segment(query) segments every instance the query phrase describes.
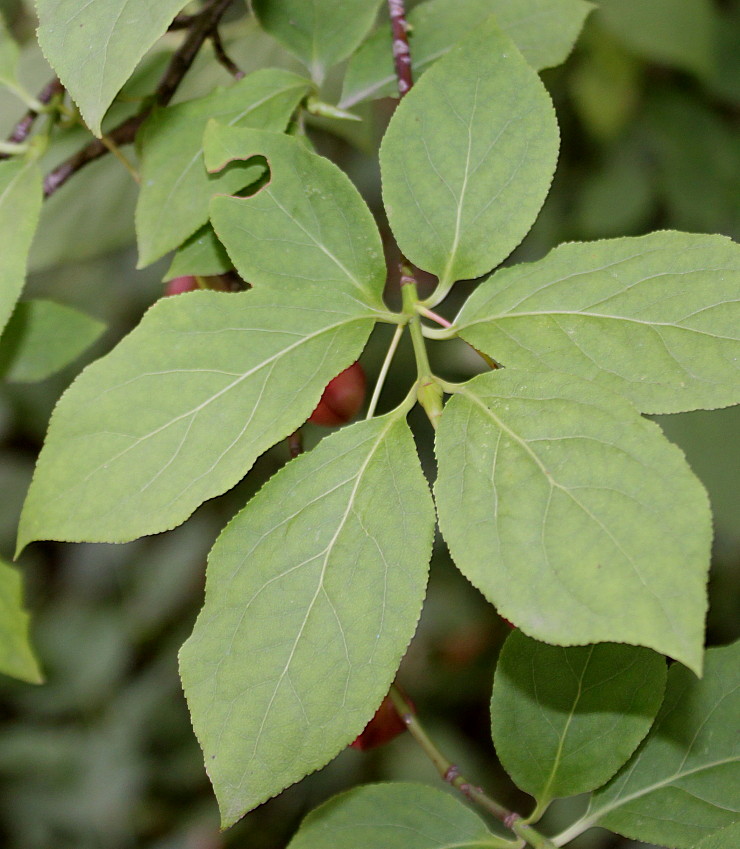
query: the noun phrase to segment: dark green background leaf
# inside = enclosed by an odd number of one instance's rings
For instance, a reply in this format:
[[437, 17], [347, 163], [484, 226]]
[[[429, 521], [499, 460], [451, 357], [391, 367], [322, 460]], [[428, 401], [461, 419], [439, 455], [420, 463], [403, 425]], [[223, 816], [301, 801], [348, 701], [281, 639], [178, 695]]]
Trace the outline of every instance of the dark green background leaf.
[[29, 618], [22, 605], [22, 579], [19, 571], [0, 559], [0, 673], [12, 676], [31, 683], [42, 683], [43, 678], [28, 639]]
[[559, 647], [538, 642], [515, 630], [507, 639], [498, 659], [491, 703], [492, 734], [499, 759], [518, 786], [537, 799], [540, 814], [551, 799], [584, 793], [602, 785], [625, 763], [650, 728], [662, 702], [666, 676], [666, 663], [662, 656], [644, 648], [606, 643], [587, 646]]
[[655, 724], [637, 753], [606, 786], [594, 794], [586, 816], [568, 831], [574, 835], [595, 823], [637, 840], [684, 849], [690, 849], [707, 834], [740, 819], [740, 749], [736, 723], [740, 714], [740, 643], [731, 646], [709, 649], [706, 655], [704, 679], [698, 680], [685, 668], [675, 665], [669, 670], [665, 700]]
[[[415, 81], [438, 59], [493, 14], [502, 31], [512, 39], [527, 61], [537, 70], [560, 64], [568, 54], [592, 5], [581, 0], [430, 0], [413, 8], [406, 17], [411, 28], [409, 37], [413, 71]], [[397, 95], [397, 85], [389, 43], [390, 34], [386, 24], [373, 33], [351, 58], [345, 78], [340, 107], [348, 108], [364, 100]]]
[[40, 381], [62, 369], [80, 355], [101, 336], [105, 329], [104, 323], [73, 308], [46, 300], [36, 299], [18, 304], [0, 340], [0, 374], [10, 381], [29, 382]]
[[403, 782], [360, 786], [336, 796], [309, 814], [287, 849], [423, 849], [485, 849], [505, 845], [505, 841], [492, 835], [478, 815], [449, 794], [428, 786]]
[[38, 221], [42, 202], [42, 178], [37, 164], [16, 159], [0, 162], [0, 231], [4, 245], [0, 251], [0, 331], [1, 333], [11, 315], [24, 284], [27, 264], [27, 256]]
[[252, 0], [253, 10], [263, 28], [303, 61], [309, 69], [314, 80], [321, 84], [329, 67], [348, 56], [357, 46], [373, 24], [381, 0]]

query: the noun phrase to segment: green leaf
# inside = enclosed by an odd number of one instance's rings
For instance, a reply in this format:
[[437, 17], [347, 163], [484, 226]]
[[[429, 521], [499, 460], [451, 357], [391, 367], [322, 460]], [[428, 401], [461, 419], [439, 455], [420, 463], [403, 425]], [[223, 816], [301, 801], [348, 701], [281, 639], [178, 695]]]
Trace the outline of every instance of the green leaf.
[[602, 389], [565, 375], [507, 369], [482, 375], [463, 385], [444, 408], [437, 433], [438, 479], [435, 492], [441, 528], [457, 566], [506, 617], [532, 637], [560, 645], [613, 641], [647, 646], [677, 659], [697, 671], [701, 666], [711, 523], [707, 496], [679, 450], [664, 439], [657, 426], [641, 418], [630, 404]]
[[11, 315], [24, 284], [28, 253], [38, 221], [42, 203], [42, 177], [37, 165], [16, 159], [0, 162], [0, 231], [3, 241], [3, 247], [0, 251], [0, 331], [1, 333]]
[[389, 221], [403, 254], [422, 269], [438, 275], [443, 292], [457, 279], [478, 277], [503, 260], [522, 239], [533, 222], [548, 191], [557, 158], [558, 132], [551, 100], [534, 70], [526, 63], [509, 38], [490, 20], [438, 62], [401, 101], [390, 123], [380, 149], [383, 195]]
[[[407, 17], [411, 29], [409, 41], [415, 80], [460, 40], [481, 25], [493, 13], [502, 31], [512, 39], [529, 64], [538, 70], [560, 64], [568, 55], [592, 6], [582, 0], [429, 0], [412, 9]], [[398, 95], [388, 26], [383, 26], [371, 35], [350, 60], [345, 78], [340, 107], [346, 108], [365, 100]]]
[[571, 830], [577, 834], [596, 824], [637, 840], [684, 849], [690, 849], [705, 836], [740, 819], [740, 752], [738, 744], [737, 718], [740, 713], [740, 642], [731, 646], [708, 649], [703, 680], [698, 680], [687, 670], [675, 664], [669, 671], [665, 700], [655, 724], [637, 753], [606, 786], [594, 794], [586, 815]]
[[219, 240], [210, 224], [206, 224], [192, 235], [177, 251], [163, 279], [165, 281], [184, 275], [214, 276], [224, 273], [234, 268], [225, 249]]
[[22, 581], [20, 572], [0, 559], [0, 673], [14, 677], [30, 683], [43, 683], [43, 677], [30, 645], [28, 636], [29, 618], [22, 605]]
[[481, 849], [506, 845], [505, 841], [492, 834], [478, 815], [448, 793], [421, 784], [401, 782], [360, 786], [337, 795], [307, 815], [287, 849], [423, 849]]
[[59, 371], [78, 357], [101, 336], [105, 329], [104, 323], [75, 309], [46, 300], [35, 299], [18, 304], [0, 340], [0, 373], [9, 381], [28, 382], [40, 381]]
[[252, 7], [262, 27], [299, 58], [309, 69], [314, 80], [321, 83], [330, 67], [348, 56], [360, 43], [374, 23], [381, 0], [253, 0]]
[[624, 764], [650, 729], [662, 702], [666, 677], [666, 665], [663, 657], [647, 649], [607, 643], [587, 646], [561, 647], [540, 643], [515, 630], [506, 640], [497, 664], [491, 706], [493, 740], [501, 763], [519, 787], [537, 799], [540, 814], [552, 799], [584, 793], [602, 785]]
[[2, 13], [0, 11], [0, 83], [8, 86], [14, 89], [17, 85], [17, 69], [19, 58], [19, 48], [9, 31], [7, 27]]
[[369, 209], [349, 179], [336, 165], [309, 150], [297, 139], [276, 133], [223, 127], [211, 122], [204, 136], [206, 163], [209, 170], [218, 170], [236, 161], [264, 155], [270, 168], [270, 182], [248, 198], [218, 196], [212, 199], [210, 209], [213, 226], [241, 276], [253, 284], [295, 287], [316, 284], [325, 287], [327, 293], [341, 292], [359, 299], [375, 308], [382, 308], [382, 293], [387, 273], [380, 234]]
[[740, 820], [733, 824], [712, 833], [695, 845], [694, 849], [736, 849], [740, 842]]
[[35, 0], [39, 20], [38, 39], [45, 56], [78, 106], [85, 121], [95, 135], [100, 136], [102, 118], [118, 92], [150, 48], [165, 32], [177, 13], [186, 5], [186, 0], [114, 0], [98, 0], [82, 4], [77, 0]]
[[195, 730], [204, 751], [206, 766], [218, 799], [224, 828], [276, 793], [328, 762], [363, 730], [386, 693], [416, 626], [423, 600], [434, 531], [434, 509], [404, 414], [396, 412], [340, 430], [281, 470], [224, 530], [209, 557], [205, 605], [192, 635], [181, 650], [181, 672]]
[[553, 369], [597, 382], [629, 398], [643, 412], [663, 413], [727, 406], [740, 400], [740, 246], [724, 237], [664, 231], [641, 237], [561, 245], [539, 262], [503, 269], [483, 283], [466, 303], [456, 321], [461, 337], [506, 366], [536, 370]]
[[639, 55], [651, 61], [684, 69], [705, 77], [710, 76], [714, 69], [715, 51], [715, 11], [710, 0], [614, 0], [598, 0], [598, 20], [605, 28], [623, 41], [625, 45]]
[[302, 77], [280, 69], [263, 69], [253, 73], [226, 89], [219, 89], [204, 97], [156, 111], [147, 120], [136, 138], [142, 160], [141, 189], [136, 211], [136, 227], [139, 249], [139, 268], [149, 264], [183, 242], [208, 221], [208, 202], [213, 194], [236, 192], [258, 179], [264, 171], [262, 165], [235, 169], [215, 177], [207, 174], [203, 161], [202, 136], [207, 123], [212, 117], [229, 126], [248, 126], [282, 131], [299, 102], [310, 88], [310, 83]]
[[193, 292], [159, 300], [146, 314], [140, 325], [109, 354], [86, 368], [62, 397], [54, 412], [20, 522], [19, 547], [35, 539], [121, 542], [174, 527], [186, 519], [200, 503], [226, 491], [241, 479], [262, 452], [294, 431], [310, 415], [328, 381], [357, 359], [377, 316], [353, 300], [336, 294], [329, 300], [323, 287], [303, 287], [300, 292], [284, 293], [267, 290], [239, 293]]

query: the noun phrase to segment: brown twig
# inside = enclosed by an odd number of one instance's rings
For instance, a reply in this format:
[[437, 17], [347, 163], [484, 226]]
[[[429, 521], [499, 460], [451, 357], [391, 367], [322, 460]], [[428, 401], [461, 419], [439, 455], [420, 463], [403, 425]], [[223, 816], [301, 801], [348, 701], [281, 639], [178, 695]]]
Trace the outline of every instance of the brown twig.
[[227, 54], [224, 48], [222, 40], [218, 29], [214, 29], [210, 36], [211, 41], [214, 49], [215, 55], [218, 61], [228, 72], [235, 80], [239, 80], [245, 77], [245, 73]]
[[[209, 38], [232, 0], [212, 0], [200, 13], [191, 17], [189, 34], [172, 57], [155, 91], [152, 101], [137, 114], [125, 120], [107, 134], [107, 139], [117, 147], [133, 142], [140, 127], [155, 105], [164, 106], [169, 103], [205, 41]], [[52, 170], [44, 179], [44, 193], [47, 198], [56, 191], [74, 174], [87, 165], [108, 153], [110, 148], [99, 139], [94, 139], [79, 151]]]
[[[40, 113], [34, 109], [29, 109], [26, 113], [17, 123], [8, 137], [9, 142], [15, 144], [21, 144], [26, 140], [31, 130], [36, 119]], [[45, 105], [49, 103], [57, 94], [61, 94], [65, 89], [57, 77], [54, 77], [41, 91], [37, 97], [38, 102]], [[0, 154], [0, 159], [5, 159], [9, 157], [9, 154]]]

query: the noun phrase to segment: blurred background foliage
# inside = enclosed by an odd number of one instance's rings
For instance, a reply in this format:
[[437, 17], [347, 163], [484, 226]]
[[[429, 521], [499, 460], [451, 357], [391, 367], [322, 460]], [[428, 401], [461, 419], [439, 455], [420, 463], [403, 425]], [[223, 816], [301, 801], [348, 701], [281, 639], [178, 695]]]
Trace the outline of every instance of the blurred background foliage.
[[[177, 674], [177, 650], [189, 633], [202, 600], [206, 554], [222, 526], [289, 457], [282, 444], [262, 457], [248, 477], [229, 494], [204, 505], [187, 524], [169, 533], [120, 546], [36, 544], [20, 558], [35, 645], [47, 682], [39, 687], [0, 676], [0, 845], [9, 849], [199, 849], [284, 847], [304, 814], [334, 792], [364, 780], [411, 779], [435, 783], [434, 770], [406, 736], [373, 752], [346, 751], [327, 767], [254, 812], [226, 834], [219, 833], [217, 811], [192, 731]], [[633, 235], [664, 227], [740, 237], [740, 0], [601, 0], [567, 63], [542, 75], [556, 105], [562, 132], [562, 152], [552, 191], [533, 230], [508, 262], [535, 260], [562, 241]], [[0, 390], [0, 556], [11, 557], [18, 514], [54, 402], [86, 362], [110, 349], [161, 293], [167, 260], [138, 273], [132, 225], [136, 186], [120, 163], [108, 156], [74, 177], [46, 206], [33, 252], [26, 294], [76, 307], [105, 322], [108, 330], [83, 358], [51, 378], [32, 384], [5, 382]], [[490, 739], [488, 709], [493, 665], [508, 627], [452, 567], [442, 545], [436, 545], [429, 595], [416, 637], [403, 664], [400, 679], [442, 748], [506, 804], [527, 813], [529, 801], [508, 782], [497, 763]], [[738, 636], [740, 549], [740, 409], [657, 417], [668, 436], [680, 445], [709, 492], [714, 507], [716, 537], [710, 584], [708, 644], [724, 644]], [[308, 131], [317, 148], [346, 169], [382, 222], [376, 147], [394, 106], [391, 100], [358, 107], [361, 125], [311, 120]], [[232, 57], [247, 70], [269, 65], [295, 66], [277, 44], [237, 13], [224, 30]], [[24, 46], [21, 76], [29, 91], [37, 91], [52, 75], [34, 42], [30, 2], [0, 0], [0, 11]], [[111, 111], [110, 125], [138, 108], [139, 99], [151, 89], [179, 36], [169, 34], [144, 62]], [[482, 363], [463, 342], [433, 346], [431, 359], [439, 372], [455, 380], [481, 369]], [[177, 96], [180, 100], [203, 94], [229, 79], [206, 48]], [[414, 371], [411, 351], [400, 350], [381, 404], [387, 409], [402, 398]], [[46, 156], [50, 166], [86, 141], [82, 129], [65, 131]], [[0, 137], [6, 136], [24, 108], [12, 95], [0, 90]], [[377, 331], [362, 357], [371, 381], [388, 342], [386, 329]], [[634, 846], [630, 842], [596, 829], [578, 839], [583, 849]], [[434, 477], [430, 428], [420, 415], [414, 422], [426, 471]], [[555, 803], [544, 826], [556, 829], [570, 821], [582, 800]], [[443, 308], [451, 318], [471, 286], [462, 283]], [[341, 72], [327, 82], [326, 101], [339, 93]], [[308, 425], [303, 436], [309, 448], [323, 433]], [[388, 301], [397, 299], [397, 279], [390, 272]]]

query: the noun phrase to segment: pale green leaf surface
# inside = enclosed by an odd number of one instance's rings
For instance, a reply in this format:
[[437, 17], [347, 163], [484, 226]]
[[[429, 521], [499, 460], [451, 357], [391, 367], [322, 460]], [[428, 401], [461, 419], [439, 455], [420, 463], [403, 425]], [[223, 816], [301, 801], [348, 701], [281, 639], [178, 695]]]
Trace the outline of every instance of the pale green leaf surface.
[[287, 849], [413, 849], [477, 849], [500, 846], [503, 842], [490, 832], [479, 816], [450, 794], [422, 784], [400, 782], [360, 786], [335, 796], [307, 815]]
[[553, 799], [584, 793], [602, 785], [625, 763], [649, 730], [662, 703], [666, 676], [666, 663], [662, 656], [644, 648], [606, 643], [596, 645], [563, 647], [538, 642], [515, 630], [507, 639], [497, 662], [491, 706], [493, 740], [501, 763], [519, 787], [537, 799], [540, 811]]
[[225, 249], [217, 237], [209, 222], [197, 231], [177, 250], [167, 271], [162, 280], [166, 281], [179, 276], [190, 275], [210, 276], [222, 274], [232, 269], [233, 265]]
[[204, 167], [202, 137], [206, 125], [212, 117], [229, 126], [247, 126], [282, 131], [299, 102], [311, 86], [306, 79], [281, 69], [263, 69], [253, 73], [225, 89], [219, 89], [204, 97], [155, 111], [147, 120], [136, 138], [141, 157], [141, 188], [136, 211], [136, 229], [139, 248], [139, 268], [149, 264], [184, 241], [208, 221], [208, 202], [213, 194], [236, 192], [258, 179], [264, 171], [262, 165], [236, 169], [217, 176], [209, 175]]
[[218, 799], [224, 826], [333, 758], [361, 732], [386, 694], [414, 630], [421, 610], [434, 531], [434, 509], [405, 417], [397, 411], [341, 430], [283, 468], [224, 530], [209, 557], [205, 604], [192, 635], [181, 650], [181, 673], [195, 730], [204, 751], [206, 766]]
[[[531, 66], [538, 70], [560, 64], [568, 55], [592, 6], [582, 0], [429, 0], [412, 9], [407, 16], [411, 29], [409, 40], [415, 82], [438, 59], [493, 14], [503, 32], [511, 38]], [[397, 95], [397, 84], [390, 45], [390, 32], [386, 24], [372, 34], [352, 57], [347, 68], [340, 105], [345, 109], [365, 100]]]
[[329, 68], [346, 57], [356, 48], [373, 25], [381, 0], [253, 0], [252, 7], [262, 27], [301, 60], [309, 69], [312, 76], [318, 83], [322, 82]]
[[256, 130], [222, 127], [212, 121], [203, 137], [208, 170], [218, 170], [237, 160], [247, 160], [255, 156], [265, 156], [270, 169], [270, 181], [248, 198], [215, 196], [210, 205], [211, 220], [217, 234], [242, 277], [253, 284], [295, 287], [299, 285], [323, 285], [327, 292], [344, 292], [382, 309], [382, 293], [387, 273], [381, 239], [377, 226], [366, 204], [347, 176], [333, 163], [309, 150], [297, 139], [284, 135]]
[[118, 92], [150, 48], [166, 31], [175, 16], [186, 4], [185, 0], [93, 0], [82, 4], [79, 0], [35, 0], [39, 20], [38, 39], [45, 56], [78, 106], [85, 121], [95, 135], [100, 135], [102, 118]]
[[40, 381], [62, 369], [80, 355], [101, 336], [105, 329], [104, 323], [76, 309], [47, 300], [35, 299], [18, 304], [0, 340], [0, 374], [9, 381], [29, 382]]
[[0, 11], [0, 84], [7, 84], [13, 87], [16, 85], [17, 68], [19, 59], [19, 50], [18, 46], [9, 32], [2, 14]]
[[11, 315], [24, 284], [28, 253], [38, 221], [42, 203], [42, 177], [37, 165], [14, 159], [0, 162], [0, 232], [3, 244], [0, 253], [0, 333]]
[[664, 413], [725, 406], [740, 402], [740, 246], [725, 237], [663, 231], [640, 237], [561, 245], [539, 262], [502, 269], [478, 287], [454, 322], [465, 340], [507, 366], [536, 370], [553, 369], [599, 383], [629, 398], [643, 412]]
[[738, 717], [740, 713], [740, 642], [731, 646], [708, 649], [706, 656], [704, 678], [699, 680], [685, 668], [675, 665], [669, 671], [665, 700], [655, 724], [637, 753], [606, 786], [594, 794], [588, 811], [578, 827], [597, 824], [634, 839], [681, 849], [689, 849], [707, 835], [740, 819], [740, 747], [738, 739]]
[[505, 369], [476, 377], [446, 404], [437, 432], [438, 479], [435, 493], [441, 527], [456, 565], [504, 616], [532, 637], [562, 646], [609, 641], [643, 645], [676, 658], [696, 671], [701, 669], [711, 524], [707, 495], [687, 465], [682, 453], [665, 439], [656, 425], [641, 418], [630, 404], [611, 393], [566, 375]]
[[736, 822], [710, 834], [695, 845], [694, 849], [736, 849], [740, 844], [740, 820]]
[[42, 683], [43, 677], [28, 639], [29, 617], [22, 606], [22, 579], [19, 571], [0, 559], [0, 673], [12, 676], [31, 683]]
[[558, 130], [551, 101], [536, 73], [524, 60], [511, 41], [490, 19], [431, 68], [399, 103], [381, 145], [380, 156], [384, 201], [391, 226], [403, 253], [420, 268], [438, 275], [443, 290], [456, 280], [480, 276], [502, 261], [519, 243], [532, 224], [546, 196], [555, 167], [558, 145]]
[[604, 0], [598, 0], [598, 22], [625, 43], [627, 47], [648, 60], [688, 70], [706, 78], [714, 71], [715, 55], [715, 10], [710, 0]]
[[62, 397], [54, 412], [18, 528], [20, 548], [35, 539], [120, 542], [171, 528], [185, 520], [200, 503], [227, 490], [243, 477], [259, 454], [294, 431], [311, 414], [329, 380], [357, 359], [376, 319], [373, 312], [335, 293], [330, 306], [323, 287], [305, 287], [299, 292], [256, 291], [241, 293], [192, 292], [159, 300], [145, 315], [140, 325], [106, 356], [86, 368]]

